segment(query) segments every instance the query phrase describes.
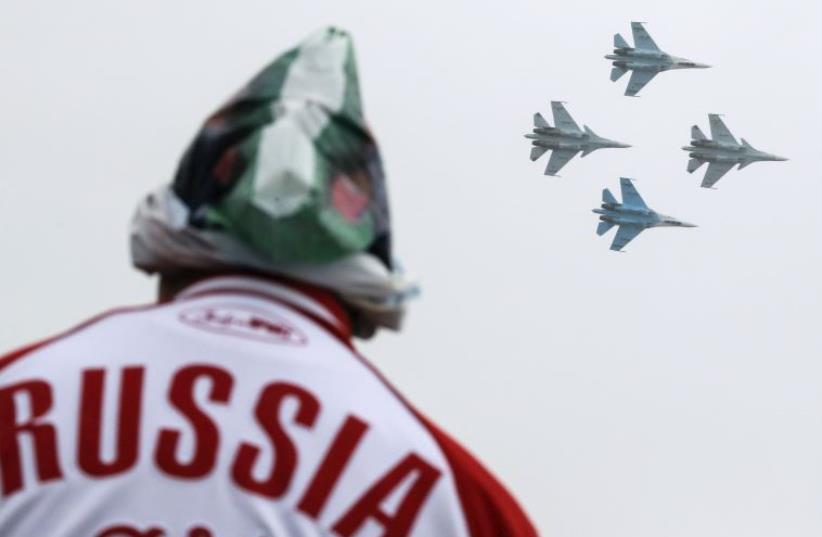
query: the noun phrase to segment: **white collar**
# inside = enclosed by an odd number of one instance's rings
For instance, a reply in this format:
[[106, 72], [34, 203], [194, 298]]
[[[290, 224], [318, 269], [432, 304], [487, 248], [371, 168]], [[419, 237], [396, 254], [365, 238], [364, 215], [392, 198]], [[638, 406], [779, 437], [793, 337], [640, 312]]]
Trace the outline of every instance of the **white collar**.
[[259, 277], [240, 275], [234, 276], [215, 276], [190, 285], [175, 296], [174, 300], [183, 300], [211, 294], [236, 292], [256, 294], [277, 301], [281, 301], [294, 306], [328, 323], [340, 332], [348, 332], [348, 328], [338, 316], [334, 314], [328, 306], [301, 291], [280, 283]]

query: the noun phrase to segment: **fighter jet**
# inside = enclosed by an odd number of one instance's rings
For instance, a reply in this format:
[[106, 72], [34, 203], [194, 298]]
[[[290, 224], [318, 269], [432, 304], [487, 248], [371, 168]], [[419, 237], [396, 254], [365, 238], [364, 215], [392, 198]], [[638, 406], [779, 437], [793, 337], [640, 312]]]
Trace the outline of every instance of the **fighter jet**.
[[692, 224], [678, 220], [672, 217], [659, 214], [648, 207], [639, 194], [632, 183], [631, 179], [622, 177], [620, 183], [623, 202], [619, 204], [608, 188], [603, 189], [601, 208], [592, 209], [594, 213], [599, 214], [600, 221], [596, 231], [600, 237], [615, 225], [619, 226], [610, 248], [615, 251], [620, 251], [632, 240], [647, 228], [656, 227], [697, 227]]
[[625, 92], [625, 96], [636, 96], [638, 92], [660, 72], [674, 69], [707, 68], [711, 66], [673, 56], [661, 50], [647, 32], [640, 22], [632, 22], [631, 26], [634, 40], [634, 47], [630, 47], [624, 38], [619, 34], [614, 34], [614, 53], [605, 56], [606, 59], [613, 60], [613, 66], [610, 77], [612, 81], [616, 81], [631, 69], [632, 74]]
[[718, 114], [709, 114], [709, 118], [711, 133], [711, 139], [707, 138], [697, 125], [692, 126], [691, 131], [692, 142], [690, 146], [683, 146], [683, 150], [689, 151], [690, 159], [687, 166], [687, 172], [693, 173], [708, 161], [709, 164], [701, 185], [705, 188], [710, 188], [733, 167], [738, 164], [738, 170], [743, 168], [754, 162], [763, 161], [786, 161], [786, 158], [760, 151], [754, 148], [743, 138], [739, 144]]
[[567, 164], [575, 155], [581, 151], [583, 157], [598, 149], [607, 148], [627, 148], [632, 146], [601, 137], [594, 133], [588, 126], [584, 126], [584, 130], [580, 129], [561, 102], [552, 101], [551, 105], [555, 126], [553, 127], [538, 113], [534, 113], [534, 126], [532, 132], [524, 136], [532, 141], [530, 160], [535, 161], [550, 149], [552, 152], [544, 173], [546, 175], [555, 176], [559, 170]]

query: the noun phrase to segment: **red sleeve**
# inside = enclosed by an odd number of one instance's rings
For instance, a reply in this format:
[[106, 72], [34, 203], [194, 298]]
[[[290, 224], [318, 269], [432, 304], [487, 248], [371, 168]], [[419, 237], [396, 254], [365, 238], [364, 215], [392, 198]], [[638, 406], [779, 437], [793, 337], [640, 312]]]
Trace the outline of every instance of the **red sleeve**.
[[433, 437], [446, 457], [453, 474], [470, 537], [538, 537], [537, 531], [525, 513], [508, 491], [497, 481], [489, 471], [455, 440], [428, 419], [404, 398], [382, 374], [361, 355], [355, 351], [353, 355], [379, 379], [421, 422]]
[[435, 438], [446, 457], [453, 472], [462, 507], [471, 537], [537, 537], [538, 533], [522, 509], [506, 489], [471, 454], [445, 432], [425, 418], [421, 419]]

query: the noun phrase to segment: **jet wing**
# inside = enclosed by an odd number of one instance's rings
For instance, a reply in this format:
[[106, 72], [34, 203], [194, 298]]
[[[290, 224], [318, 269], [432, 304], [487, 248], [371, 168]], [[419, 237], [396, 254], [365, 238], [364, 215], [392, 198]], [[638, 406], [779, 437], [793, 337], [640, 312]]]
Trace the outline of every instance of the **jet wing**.
[[545, 171], [545, 175], [553, 176], [573, 158], [578, 152], [577, 150], [561, 149], [553, 150]]
[[615, 251], [619, 251], [640, 234], [644, 230], [643, 226], [622, 224], [619, 227], [610, 247], [611, 250]]
[[735, 165], [735, 163], [721, 162], [710, 162], [705, 175], [701, 184], [702, 187], [707, 188], [711, 187]]
[[620, 179], [620, 183], [622, 196], [622, 205], [629, 208], [636, 209], [648, 209], [648, 207], [635, 188], [630, 179], [624, 177]]
[[718, 114], [709, 114], [710, 127], [712, 139], [717, 142], [730, 145], [738, 146], [739, 144], [722, 120]]
[[638, 92], [656, 76], [657, 72], [644, 70], [633, 70], [628, 84], [625, 93], [626, 96], [636, 96]]
[[660, 51], [660, 49], [645, 29], [640, 22], [632, 22], [631, 25], [634, 41], [634, 48], [643, 50]]
[[570, 132], [581, 135], [582, 131], [567, 111], [562, 103], [552, 100], [551, 105], [555, 126], [563, 131]]

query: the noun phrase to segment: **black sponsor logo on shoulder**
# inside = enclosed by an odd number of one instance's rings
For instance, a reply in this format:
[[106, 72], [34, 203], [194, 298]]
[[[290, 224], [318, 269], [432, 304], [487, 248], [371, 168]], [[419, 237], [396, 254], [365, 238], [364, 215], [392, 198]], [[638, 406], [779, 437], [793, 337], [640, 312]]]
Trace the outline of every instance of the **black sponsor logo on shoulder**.
[[307, 337], [298, 329], [282, 318], [270, 312], [261, 311], [244, 305], [217, 305], [201, 306], [184, 310], [179, 315], [180, 321], [190, 326], [214, 333], [235, 336], [264, 342], [297, 345], [305, 345], [308, 341]]

